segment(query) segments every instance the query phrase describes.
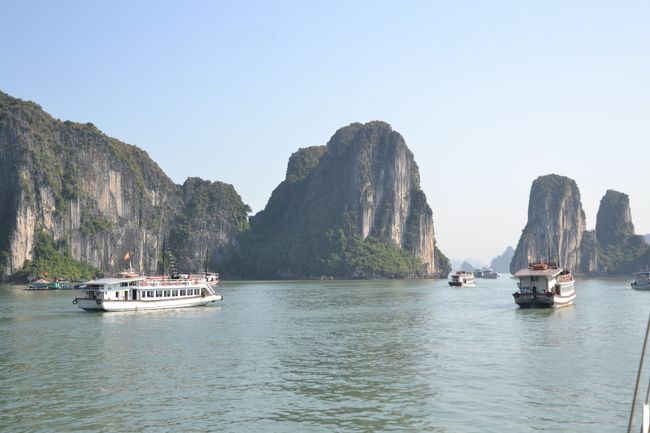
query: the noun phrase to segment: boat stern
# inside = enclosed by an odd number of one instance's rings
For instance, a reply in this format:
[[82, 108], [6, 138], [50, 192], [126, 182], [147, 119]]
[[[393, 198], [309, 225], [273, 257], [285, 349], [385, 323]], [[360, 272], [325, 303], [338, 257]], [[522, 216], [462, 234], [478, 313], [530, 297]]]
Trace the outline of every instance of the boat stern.
[[551, 308], [554, 304], [554, 297], [552, 293], [542, 294], [523, 294], [516, 291], [513, 295], [516, 304], [521, 308]]

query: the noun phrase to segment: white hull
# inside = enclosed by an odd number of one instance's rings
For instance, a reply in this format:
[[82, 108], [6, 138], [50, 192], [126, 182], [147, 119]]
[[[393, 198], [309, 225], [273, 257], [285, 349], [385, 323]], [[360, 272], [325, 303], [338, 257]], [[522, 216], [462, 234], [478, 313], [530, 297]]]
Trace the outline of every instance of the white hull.
[[476, 284], [474, 283], [459, 283], [449, 282], [449, 285], [452, 287], [476, 287]]
[[216, 301], [223, 300], [221, 295], [212, 294], [204, 297], [200, 296], [189, 297], [173, 299], [155, 300], [109, 300], [97, 299], [99, 300], [76, 298], [77, 306], [81, 309], [88, 311], [104, 311], [108, 312], [131, 311], [152, 310], [181, 308], [203, 306]]
[[632, 288], [638, 290], [650, 290], [650, 280], [644, 280], [642, 281], [634, 281], [631, 285]]

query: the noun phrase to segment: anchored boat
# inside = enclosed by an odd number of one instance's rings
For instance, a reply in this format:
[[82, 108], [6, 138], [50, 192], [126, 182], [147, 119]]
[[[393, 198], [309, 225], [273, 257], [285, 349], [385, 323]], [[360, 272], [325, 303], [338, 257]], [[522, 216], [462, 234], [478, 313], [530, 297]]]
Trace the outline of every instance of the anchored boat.
[[542, 261], [538, 262], [530, 263], [528, 267], [520, 270], [513, 275], [520, 280], [517, 284], [519, 291], [512, 294], [516, 303], [522, 308], [535, 308], [558, 307], [571, 305], [574, 301], [576, 294], [574, 286], [574, 277], [568, 269], [560, 268], [554, 263], [546, 263]]
[[[72, 301], [81, 309], [88, 311], [127, 311], [164, 309], [201, 306], [217, 301], [222, 300], [222, 296], [216, 293], [207, 279], [207, 275], [196, 276], [190, 275], [174, 275], [173, 277], [163, 276], [154, 277], [136, 276], [122, 276], [115, 278], [105, 278], [89, 281], [85, 285], [83, 292], [85, 296], [81, 298], [76, 298]], [[211, 282], [218, 282], [218, 275], [212, 275]]]

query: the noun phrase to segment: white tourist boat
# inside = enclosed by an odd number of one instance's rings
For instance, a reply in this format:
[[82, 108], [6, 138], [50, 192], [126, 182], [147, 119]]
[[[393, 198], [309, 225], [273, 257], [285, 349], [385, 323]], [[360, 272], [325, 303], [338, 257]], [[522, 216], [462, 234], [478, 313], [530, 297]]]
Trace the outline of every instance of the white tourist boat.
[[450, 286], [457, 287], [475, 287], [475, 280], [474, 276], [472, 272], [461, 271], [457, 271], [457, 272], [451, 275], [451, 280], [447, 282]]
[[631, 284], [631, 288], [639, 290], [650, 290], [650, 270], [646, 269], [641, 271], [634, 274], [634, 280]]
[[517, 284], [519, 291], [512, 294], [516, 303], [522, 308], [534, 308], [559, 307], [571, 305], [574, 301], [576, 296], [574, 285], [574, 278], [570, 271], [559, 267], [554, 263], [547, 263], [541, 262], [530, 263], [528, 267], [520, 270], [513, 275], [520, 280]]
[[222, 300], [222, 296], [216, 293], [208, 279], [213, 283], [218, 282], [218, 274], [203, 274], [199, 276], [183, 275], [152, 277], [129, 275], [123, 274], [116, 278], [103, 278], [87, 282], [83, 292], [85, 296], [81, 298], [76, 298], [72, 301], [81, 309], [88, 311], [127, 311], [165, 309], [201, 306], [217, 301]]

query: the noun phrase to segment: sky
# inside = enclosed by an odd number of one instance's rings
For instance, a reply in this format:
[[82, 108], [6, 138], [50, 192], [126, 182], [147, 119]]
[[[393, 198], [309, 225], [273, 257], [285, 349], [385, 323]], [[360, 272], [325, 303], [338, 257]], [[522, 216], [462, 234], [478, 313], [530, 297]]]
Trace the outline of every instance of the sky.
[[514, 247], [525, 224], [531, 183], [537, 176], [554, 173], [574, 178], [580, 190], [589, 228], [594, 228], [599, 202], [608, 188], [629, 194], [636, 233], [650, 233], [650, 25], [649, 1], [307, 1], [62, 1], [0, 0], [0, 89], [14, 97], [36, 102], [58, 119], [93, 123], [106, 134], [143, 148], [177, 184], [192, 176], [231, 183], [255, 212], [263, 209], [274, 188], [283, 180], [289, 156], [300, 147], [325, 144], [337, 129], [354, 122], [386, 121], [404, 137], [420, 168], [421, 186], [433, 211], [438, 246], [450, 258], [475, 258], [488, 262], [510, 245]]

